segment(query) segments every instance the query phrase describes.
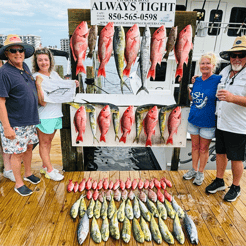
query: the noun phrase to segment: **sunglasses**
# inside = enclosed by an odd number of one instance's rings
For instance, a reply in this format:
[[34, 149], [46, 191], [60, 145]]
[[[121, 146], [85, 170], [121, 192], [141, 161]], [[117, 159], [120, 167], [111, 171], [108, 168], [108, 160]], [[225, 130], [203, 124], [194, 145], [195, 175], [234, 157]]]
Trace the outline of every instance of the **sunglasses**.
[[241, 59], [246, 57], [246, 53], [238, 54], [231, 53], [230, 56], [231, 58], [235, 59], [237, 56], [240, 60]]
[[20, 53], [22, 53], [26, 50], [24, 48], [16, 49], [10, 48], [8, 51], [13, 54], [17, 53], [17, 51]]

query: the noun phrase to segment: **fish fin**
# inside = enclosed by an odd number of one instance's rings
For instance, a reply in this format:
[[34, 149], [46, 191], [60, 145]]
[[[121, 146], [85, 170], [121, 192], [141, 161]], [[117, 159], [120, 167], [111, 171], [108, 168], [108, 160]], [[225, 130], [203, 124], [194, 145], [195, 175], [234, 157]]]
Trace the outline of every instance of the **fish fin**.
[[107, 142], [106, 141], [105, 135], [101, 135], [100, 140], [101, 141]]
[[183, 76], [183, 69], [181, 68], [177, 68], [175, 76], [175, 78], [179, 76], [180, 76], [180, 80]]
[[171, 137], [170, 136], [167, 140], [166, 144], [168, 144], [169, 143], [173, 145], [173, 138]]
[[100, 77], [98, 76], [102, 76], [106, 78], [106, 74], [104, 66], [103, 68], [101, 68], [99, 67], [97, 76]]
[[145, 90], [149, 95], [149, 92], [146, 87], [142, 86], [141, 86], [137, 92], [136, 95], [142, 90]]
[[122, 136], [119, 141], [119, 142], [123, 141], [122, 142], [126, 143], [126, 136], [122, 135]]
[[78, 135], [76, 139], [76, 142], [80, 142], [79, 141], [83, 142], [83, 136], [82, 135]]
[[153, 146], [152, 145], [151, 139], [147, 139], [146, 142], [146, 143], [145, 147], [149, 146]]
[[151, 78], [155, 79], [155, 67], [154, 69], [150, 68], [147, 76], [147, 80], [149, 77], [153, 77]]
[[77, 57], [75, 55], [73, 47], [73, 42], [72, 41], [73, 37], [71, 37], [70, 41], [70, 45], [73, 57], [75, 62], [77, 61]]
[[123, 71], [123, 75], [124, 75], [128, 77], [129, 77], [131, 68], [127, 68], [127, 66]]
[[79, 72], [85, 73], [86, 75], [86, 73], [85, 69], [83, 65], [77, 65], [76, 70], [76, 74], [77, 76]]

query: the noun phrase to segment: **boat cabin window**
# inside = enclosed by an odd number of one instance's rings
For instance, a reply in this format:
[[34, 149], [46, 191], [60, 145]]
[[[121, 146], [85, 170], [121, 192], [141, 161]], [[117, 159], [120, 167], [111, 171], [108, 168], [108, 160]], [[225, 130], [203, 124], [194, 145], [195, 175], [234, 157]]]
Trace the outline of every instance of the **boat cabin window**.
[[192, 10], [197, 12], [197, 20], [202, 21], [204, 21], [205, 17], [205, 10], [203, 9], [194, 9]]
[[[243, 27], [242, 24], [245, 23], [246, 15], [246, 8], [240, 7], [234, 7], [231, 9], [231, 13], [229, 23], [238, 23], [236, 24], [229, 24], [228, 33], [227, 31], [228, 36], [235, 36], [233, 37], [244, 35], [246, 29], [245, 24]], [[241, 30], [240, 28], [241, 26]]]
[[156, 66], [156, 74], [155, 79], [154, 81], [152, 77], [151, 76], [150, 81], [161, 82], [165, 81], [166, 79], [166, 74], [167, 62], [161, 62], [161, 67], [158, 63]]
[[221, 25], [220, 22], [222, 21], [223, 11], [221, 10], [213, 9], [213, 11], [212, 9], [210, 13], [209, 24], [208, 31], [208, 35], [213, 36], [218, 36], [220, 33], [220, 29]]
[[219, 67], [218, 65], [215, 71], [215, 74], [219, 74], [225, 67], [229, 65], [229, 62], [221, 62], [219, 65]]
[[176, 11], [186, 11], [186, 6], [184, 5], [176, 5]]

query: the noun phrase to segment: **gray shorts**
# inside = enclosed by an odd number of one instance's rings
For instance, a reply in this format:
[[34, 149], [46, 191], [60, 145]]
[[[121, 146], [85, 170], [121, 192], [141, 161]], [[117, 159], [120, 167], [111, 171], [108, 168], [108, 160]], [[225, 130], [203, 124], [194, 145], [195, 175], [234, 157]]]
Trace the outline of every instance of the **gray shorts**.
[[34, 144], [39, 142], [37, 134], [36, 126], [34, 125], [29, 126], [13, 127], [14, 132], [15, 130], [16, 138], [12, 140], [11, 140], [5, 137], [4, 132], [4, 130], [1, 123], [0, 124], [0, 132], [3, 151], [3, 152], [9, 154], [18, 154], [23, 153], [27, 150], [27, 146], [31, 144]]

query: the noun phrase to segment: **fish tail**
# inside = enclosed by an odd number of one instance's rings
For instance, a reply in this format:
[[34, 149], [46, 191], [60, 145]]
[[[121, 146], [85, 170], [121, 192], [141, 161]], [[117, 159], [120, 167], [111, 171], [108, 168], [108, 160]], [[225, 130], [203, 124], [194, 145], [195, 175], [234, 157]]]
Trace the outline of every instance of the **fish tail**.
[[119, 136], [117, 135], [115, 135], [115, 142], [118, 138], [119, 141]]
[[104, 141], [106, 144], [106, 140], [105, 135], [101, 135], [100, 140], [100, 141]]
[[167, 140], [166, 144], [170, 144], [168, 143], [173, 144], [173, 138], [171, 137], [170, 136]]
[[97, 76], [99, 77], [100, 76], [106, 77], [106, 75], [105, 68], [103, 67], [99, 67]]
[[96, 136], [94, 136], [94, 138], [99, 144], [99, 142]]
[[147, 78], [152, 77], [154, 80], [155, 78], [155, 68], [150, 68], [148, 73]]
[[145, 147], [149, 146], [153, 146], [152, 145], [151, 139], [147, 139], [146, 142], [146, 143]]
[[76, 139], [76, 142], [80, 142], [79, 141], [83, 142], [83, 136], [82, 135], [78, 135]]
[[165, 140], [164, 136], [161, 135], [160, 138], [161, 139], [164, 141], [165, 144]]
[[146, 87], [142, 86], [141, 86], [137, 92], [136, 95], [142, 90], [145, 90], [149, 95], [149, 92]]
[[139, 137], [135, 137], [134, 141], [133, 142], [134, 144], [135, 140], [138, 144], [139, 142]]
[[166, 52], [164, 56], [164, 59], [168, 60], [169, 52]]
[[123, 141], [122, 142], [126, 143], [126, 136], [122, 135], [122, 136], [119, 141], [119, 142]]
[[87, 58], [92, 58], [93, 54], [90, 50], [87, 55]]
[[126, 67], [123, 71], [123, 75], [124, 75], [128, 77], [130, 76], [130, 68], [128, 68]]
[[77, 65], [76, 70], [76, 74], [77, 76], [79, 72], [85, 73], [86, 75], [86, 73], [85, 69], [83, 65]]
[[121, 91], [123, 95], [123, 87], [124, 85], [129, 89], [127, 90], [131, 91], [130, 87], [124, 82], [126, 81], [121, 80]]
[[178, 76], [180, 76], [180, 80], [183, 76], [183, 69], [181, 68], [177, 68], [175, 76], [175, 78]]

